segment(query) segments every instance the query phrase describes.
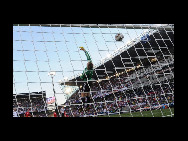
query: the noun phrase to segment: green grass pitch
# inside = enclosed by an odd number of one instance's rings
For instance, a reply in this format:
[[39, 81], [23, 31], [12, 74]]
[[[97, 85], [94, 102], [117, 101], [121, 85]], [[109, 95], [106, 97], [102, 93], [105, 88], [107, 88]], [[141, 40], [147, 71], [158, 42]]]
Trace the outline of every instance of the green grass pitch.
[[119, 115], [120, 114], [115, 114], [111, 115], [111, 114], [108, 116], [109, 115], [99, 116], [98, 117], [174, 117], [174, 108], [169, 108], [171, 109], [164, 109], [145, 111], [139, 112], [141, 111], [129, 113], [123, 113]]

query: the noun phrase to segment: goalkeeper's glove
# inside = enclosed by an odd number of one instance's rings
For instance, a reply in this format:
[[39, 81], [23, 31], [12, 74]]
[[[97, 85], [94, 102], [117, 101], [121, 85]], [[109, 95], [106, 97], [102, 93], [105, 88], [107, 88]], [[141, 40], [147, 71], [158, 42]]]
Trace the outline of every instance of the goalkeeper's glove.
[[80, 50], [85, 50], [84, 47], [80, 47], [79, 46]]

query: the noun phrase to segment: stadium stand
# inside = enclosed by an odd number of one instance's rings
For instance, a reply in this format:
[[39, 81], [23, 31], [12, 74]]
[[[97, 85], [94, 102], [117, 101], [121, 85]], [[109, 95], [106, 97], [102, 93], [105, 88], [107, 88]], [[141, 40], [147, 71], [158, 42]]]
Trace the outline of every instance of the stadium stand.
[[43, 90], [43, 92], [37, 92], [27, 93], [13, 94], [13, 109], [17, 109], [18, 116], [20, 117], [24, 117], [24, 115], [29, 108], [29, 112], [31, 113], [32, 117], [45, 117], [47, 116], [46, 99], [46, 94]]

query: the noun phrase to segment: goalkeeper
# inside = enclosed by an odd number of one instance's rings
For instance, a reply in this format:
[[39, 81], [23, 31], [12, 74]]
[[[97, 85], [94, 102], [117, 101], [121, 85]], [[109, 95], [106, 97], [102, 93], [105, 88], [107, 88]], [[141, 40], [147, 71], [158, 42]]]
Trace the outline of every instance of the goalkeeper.
[[91, 58], [88, 53], [84, 48], [85, 47], [79, 47], [81, 48], [79, 49], [84, 51], [87, 58], [88, 64], [87, 62], [87, 66], [84, 70], [81, 76], [79, 77], [84, 81], [87, 81], [82, 85], [82, 89], [81, 98], [83, 103], [85, 103], [85, 98], [87, 98], [87, 103], [90, 103], [90, 88], [92, 83], [90, 82], [88, 82], [87, 80], [91, 80], [91, 79], [93, 75], [93, 64]]

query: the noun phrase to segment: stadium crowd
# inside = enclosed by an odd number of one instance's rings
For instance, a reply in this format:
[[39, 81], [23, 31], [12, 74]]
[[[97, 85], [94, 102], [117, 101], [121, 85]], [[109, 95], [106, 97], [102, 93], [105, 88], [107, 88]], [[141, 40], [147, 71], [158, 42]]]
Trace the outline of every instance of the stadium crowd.
[[30, 98], [29, 100], [29, 97], [20, 97], [22, 98], [17, 98], [13, 100], [13, 112], [17, 111], [17, 116], [22, 117], [24, 117], [26, 112], [29, 111], [29, 113], [30, 113], [32, 117], [46, 117], [46, 110], [45, 105], [46, 105], [43, 99], [44, 98]]
[[[172, 58], [168, 58], [166, 66], [164, 60], [160, 60], [160, 62], [154, 62], [153, 65], [155, 67], [148, 66], [137, 68], [127, 73], [127, 72], [118, 73], [118, 74], [103, 81], [93, 83], [91, 90], [91, 100], [89, 104], [82, 104], [80, 95], [80, 91], [73, 96], [68, 99], [65, 104], [65, 117], [92, 117], [96, 116], [103, 115], [119, 114], [125, 112], [133, 112], [150, 110], [170, 108], [174, 106], [174, 80], [173, 76], [174, 72], [174, 66]], [[16, 111], [19, 117], [24, 117], [29, 108], [32, 117], [47, 117], [46, 101], [42, 98], [33, 98], [24, 97], [20, 98], [13, 98], [13, 116]], [[110, 81], [107, 80], [110, 79]]]
[[104, 95], [99, 98], [104, 100], [105, 101], [96, 102], [98, 98], [94, 99], [94, 103], [89, 104], [89, 107], [86, 107], [86, 105], [84, 105], [76, 103], [70, 104], [71, 106], [68, 106], [69, 104], [67, 104], [66, 111], [71, 116], [85, 116], [83, 115], [89, 116], [93, 116], [103, 114], [107, 114], [118, 113], [128, 111], [133, 111], [131, 112], [140, 111], [159, 109], [162, 109], [172, 107], [174, 106], [174, 97], [173, 93], [174, 87], [173, 83], [170, 83], [174, 81], [171, 79], [169, 83], [170, 87], [166, 86], [165, 82], [160, 86], [158, 85], [154, 87], [153, 86], [153, 90], [151, 90], [151, 86], [145, 86], [145, 87], [132, 90], [129, 90], [117, 92], [113, 94], [105, 95]]
[[91, 88], [91, 92], [92, 100], [89, 106], [83, 105], [82, 104], [79, 94], [76, 95], [73, 99], [69, 99], [66, 103], [66, 109], [67, 115], [76, 117], [79, 116], [95, 116], [103, 114], [110, 114], [119, 113], [132, 110], [132, 112], [149, 110], [160, 109], [164, 109], [169, 108], [174, 106], [174, 79], [172, 74], [174, 73], [174, 67], [173, 60], [170, 58], [167, 59], [168, 64], [164, 65], [164, 60], [162, 60], [158, 63], [153, 63], [154, 66], [158, 66], [153, 68], [147, 67], [138, 69], [129, 73], [123, 73], [110, 78], [110, 81], [102, 81], [98, 83], [94, 83]]

